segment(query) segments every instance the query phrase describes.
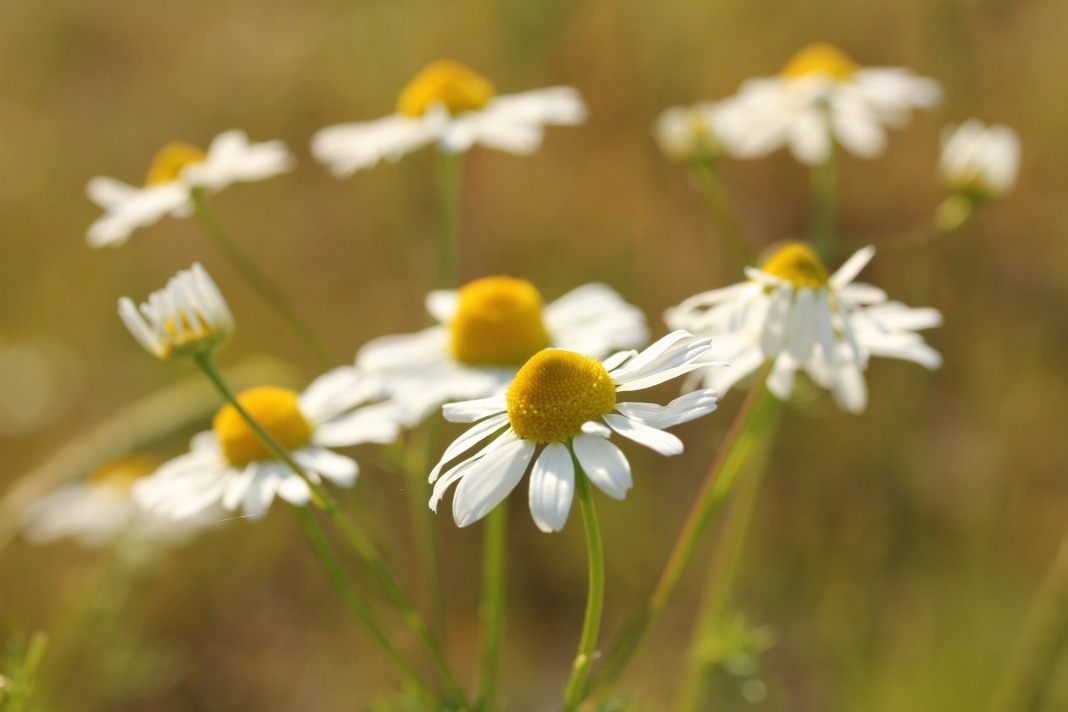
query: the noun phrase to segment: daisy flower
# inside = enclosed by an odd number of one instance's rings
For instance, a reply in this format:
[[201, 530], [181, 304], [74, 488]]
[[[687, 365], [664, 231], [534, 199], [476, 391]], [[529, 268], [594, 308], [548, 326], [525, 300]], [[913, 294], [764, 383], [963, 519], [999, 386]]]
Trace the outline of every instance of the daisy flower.
[[[630, 465], [622, 451], [609, 440], [613, 432], [668, 456], [682, 453], [684, 444], [665, 429], [714, 411], [717, 399], [712, 389], [693, 391], [665, 405], [640, 402], [620, 402], [620, 393], [648, 388], [696, 369], [713, 366], [708, 339], [696, 338], [684, 331], [674, 331], [640, 353], [624, 350], [602, 361], [567, 350], [551, 348], [539, 351], [524, 364], [505, 393], [478, 400], [447, 404], [443, 410], [448, 421], [477, 423], [447, 448], [428, 478], [435, 485], [429, 507], [434, 511], [448, 488], [457, 483], [452, 512], [457, 526], [465, 527], [490, 513], [517, 485], [533, 461], [529, 487], [529, 507], [536, 526], [544, 532], [561, 531], [567, 520], [575, 489], [574, 479], [576, 463], [595, 486], [614, 499], [623, 499], [632, 485]], [[490, 443], [444, 470], [448, 464], [491, 436]]]
[[516, 154], [528, 154], [540, 147], [545, 125], [577, 125], [585, 120], [586, 110], [577, 90], [561, 86], [498, 97], [489, 81], [461, 63], [450, 60], [440, 60], [431, 63], [416, 75], [399, 95], [395, 114], [369, 122], [345, 124], [322, 129], [312, 139], [312, 154], [340, 178], [385, 160], [395, 161], [404, 155], [436, 141], [445, 152], [463, 153], [476, 144]]
[[[246, 516], [257, 520], [265, 514], [276, 495], [297, 507], [306, 504], [312, 495], [307, 481], [272, 456], [231, 403], [226, 405], [215, 416], [211, 430], [194, 436], [190, 451], [162, 465], [155, 473], [137, 483], [133, 493], [142, 507], [174, 520], [195, 517], [208, 507], [219, 506], [229, 511], [241, 508]], [[396, 438], [398, 428], [389, 403], [373, 402], [382, 392], [378, 383], [342, 367], [319, 377], [302, 393], [274, 386], [255, 387], [238, 394], [238, 402], [290, 455], [316, 485], [325, 478], [340, 486], [352, 487], [359, 471], [356, 461], [328, 449], [370, 442], [387, 444]]]
[[770, 360], [773, 365], [766, 382], [770, 391], [782, 400], [791, 395], [797, 370], [803, 370], [817, 385], [830, 390], [839, 406], [851, 412], [862, 412], [866, 407], [867, 393], [864, 375], [870, 356], [904, 359], [934, 369], [942, 363], [939, 355], [915, 332], [941, 325], [941, 313], [931, 308], [914, 309], [897, 302], [888, 302], [886, 293], [873, 286], [852, 281], [875, 254], [872, 246], [860, 250], [831, 275], [815, 252], [805, 244], [791, 242], [777, 251], [759, 268], [747, 268], [748, 281], [691, 297], [665, 313], [665, 321], [673, 328], [685, 328], [697, 334], [714, 338], [713, 354], [731, 365], [726, 369], [703, 369], [689, 385], [700, 383], [723, 392]]
[[885, 127], [898, 128], [906, 125], [911, 109], [931, 107], [940, 101], [941, 91], [933, 80], [917, 76], [903, 68], [863, 68], [837, 48], [824, 43], [816, 43], [804, 48], [790, 60], [778, 76], [748, 80], [743, 84], [737, 94], [723, 102], [720, 117], [721, 137], [731, 154], [746, 158], [762, 156], [787, 146], [799, 162], [812, 165], [829, 161], [835, 141], [855, 156], [870, 158], [882, 153], [886, 145]]
[[232, 335], [235, 326], [233, 317], [221, 293], [211, 278], [197, 262], [188, 270], [180, 272], [169, 280], [165, 288], [151, 294], [147, 302], [137, 307], [129, 297], [120, 298], [118, 311], [122, 320], [136, 340], [149, 352], [164, 361], [175, 355], [197, 355], [211, 351]]
[[387, 386], [405, 428], [416, 425], [431, 412], [448, 401], [478, 398], [493, 394], [509, 384], [520, 366], [531, 356], [545, 347], [554, 346], [600, 358], [617, 349], [643, 345], [648, 337], [643, 314], [604, 284], [590, 284], [579, 287], [546, 306], [540, 293], [529, 281], [503, 276], [476, 279], [457, 290], [440, 290], [429, 293], [426, 307], [438, 324], [417, 333], [382, 337], [367, 344], [357, 355], [356, 369], [379, 376]]
[[671, 107], [660, 114], [653, 128], [653, 135], [662, 152], [671, 160], [680, 162], [715, 161], [723, 156], [724, 148], [719, 137], [721, 131], [718, 127], [720, 120], [719, 105], [710, 101], [690, 106]]
[[263, 180], [288, 171], [293, 167], [294, 159], [281, 141], [250, 144], [244, 131], [234, 130], [217, 135], [206, 152], [194, 146], [182, 143], [172, 143], [165, 146], [157, 153], [148, 172], [143, 186], [133, 186], [112, 178], [97, 176], [89, 181], [87, 191], [89, 198], [106, 212], [89, 227], [87, 238], [90, 245], [94, 247], [122, 245], [136, 229], [151, 225], [165, 216], [188, 217], [192, 211], [191, 191], [196, 187], [211, 192], [219, 191], [233, 183]]
[[1002, 196], [1011, 190], [1015, 183], [1019, 166], [1020, 148], [1018, 136], [1011, 128], [1003, 125], [987, 125], [976, 119], [971, 119], [957, 127], [947, 130], [943, 136], [939, 170], [947, 186], [952, 192], [962, 194], [977, 202]]

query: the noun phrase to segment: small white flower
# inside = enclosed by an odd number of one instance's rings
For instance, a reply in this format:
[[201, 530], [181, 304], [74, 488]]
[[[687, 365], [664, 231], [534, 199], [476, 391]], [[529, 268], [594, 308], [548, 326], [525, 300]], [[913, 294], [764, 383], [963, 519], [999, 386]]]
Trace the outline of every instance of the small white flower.
[[[207, 508], [220, 505], [227, 511], [242, 507], [246, 516], [256, 519], [264, 516], [276, 495], [299, 507], [309, 502], [311, 492], [308, 483], [270, 453], [232, 405], [227, 404], [214, 417], [212, 430], [198, 434], [192, 439], [191, 451], [172, 460], [135, 485], [134, 495], [143, 507], [173, 520], [194, 517]], [[350, 368], [338, 368], [318, 378], [301, 394], [280, 387], [262, 386], [240, 393], [237, 400], [317, 484], [323, 477], [341, 486], [352, 487], [359, 471], [356, 461], [327, 449], [370, 442], [387, 443], [395, 439], [398, 429], [390, 404], [378, 402], [362, 407], [356, 407], [375, 400], [382, 390], [374, 380], [356, 375]]]
[[312, 154], [340, 178], [387, 160], [391, 161], [436, 141], [445, 152], [463, 153], [476, 144], [516, 154], [530, 154], [540, 146], [546, 125], [577, 125], [585, 120], [586, 110], [577, 90], [562, 86], [497, 97], [490, 82], [462, 64], [449, 60], [440, 60], [430, 64], [412, 79], [397, 99], [397, 113], [374, 121], [339, 125], [320, 130], [312, 139]]
[[600, 358], [617, 349], [641, 346], [649, 338], [643, 314], [604, 284], [588, 284], [574, 290], [546, 306], [535, 286], [524, 280], [501, 276], [476, 279], [458, 290], [441, 290], [428, 294], [427, 309], [439, 324], [417, 333], [382, 337], [367, 344], [356, 357], [356, 369], [378, 375], [388, 387], [405, 427], [412, 427], [447, 401], [478, 398], [495, 393], [510, 383], [519, 367], [533, 354], [550, 345]]
[[953, 192], [965, 194], [977, 200], [982, 200], [999, 197], [1010, 191], [1015, 184], [1019, 167], [1020, 149], [1019, 139], [1012, 129], [1003, 125], [986, 125], [976, 119], [972, 119], [957, 127], [949, 129], [944, 133], [939, 168], [947, 187]]
[[724, 148], [720, 140], [719, 117], [719, 105], [710, 101], [689, 106], [672, 107], [662, 112], [654, 125], [653, 135], [662, 152], [672, 161], [687, 162], [705, 160], [717, 160], [723, 156]]
[[937, 83], [901, 68], [863, 68], [834, 46], [818, 43], [804, 48], [792, 59], [778, 76], [745, 81], [737, 94], [721, 103], [719, 126], [722, 140], [731, 154], [741, 158], [759, 157], [788, 146], [798, 161], [811, 165], [821, 164], [830, 158], [834, 141], [858, 157], [870, 158], [883, 153], [886, 143], [885, 127], [898, 128], [906, 125], [911, 109], [931, 107], [940, 101], [941, 93]]
[[[708, 341], [679, 330], [661, 339], [640, 353], [629, 351], [617, 353], [603, 361], [560, 349], [546, 349], [537, 353], [521, 368], [505, 394], [443, 406], [446, 419], [456, 422], [478, 422], [448, 447], [428, 478], [435, 485], [429, 507], [434, 511], [448, 488], [459, 482], [453, 500], [453, 513], [457, 526], [467, 526], [488, 514], [517, 486], [533, 460], [529, 489], [529, 509], [538, 528], [546, 532], [560, 531], [567, 521], [574, 493], [575, 460], [592, 483], [612, 498], [623, 499], [632, 485], [630, 465], [622, 451], [608, 440], [613, 432], [667, 456], [681, 454], [684, 444], [665, 429], [712, 412], [717, 407], [714, 390], [693, 391], [665, 405], [639, 402], [619, 402], [620, 393], [648, 388], [696, 369], [712, 366]], [[469, 457], [461, 456], [491, 436], [491, 442]]]
[[158, 358], [167, 359], [174, 355], [193, 355], [213, 349], [228, 338], [234, 331], [233, 317], [220, 291], [205, 270], [197, 263], [191, 269], [179, 273], [169, 280], [165, 288], [151, 294], [146, 302], [138, 309], [130, 298], [124, 296], [119, 302], [119, 315], [135, 339], [147, 350]]
[[874, 286], [852, 282], [875, 253], [871, 246], [858, 251], [831, 276], [815, 252], [802, 243], [790, 243], [776, 252], [760, 269], [748, 268], [749, 281], [694, 296], [666, 312], [665, 321], [673, 328], [683, 328], [714, 339], [713, 354], [731, 365], [727, 369], [705, 369], [695, 379], [722, 392], [770, 360], [774, 363], [767, 381], [768, 389], [782, 400], [792, 393], [796, 371], [804, 370], [817, 385], [831, 390], [839, 406], [854, 413], [865, 410], [868, 395], [863, 374], [871, 356], [905, 359], [932, 369], [939, 367], [942, 358], [914, 332], [941, 325], [941, 313], [931, 308], [914, 309], [897, 302], [888, 302], [886, 293]]
[[111, 178], [98, 176], [91, 179], [87, 188], [88, 197], [106, 211], [90, 227], [86, 237], [92, 247], [116, 246], [124, 243], [135, 230], [153, 224], [165, 216], [186, 217], [192, 212], [191, 192], [194, 187], [212, 192], [219, 191], [233, 183], [263, 180], [291, 170], [295, 161], [281, 140], [250, 144], [244, 131], [233, 130], [217, 135], [206, 152], [188, 144], [174, 143], [164, 146], [157, 154], [149, 170], [143, 187], [133, 186]]

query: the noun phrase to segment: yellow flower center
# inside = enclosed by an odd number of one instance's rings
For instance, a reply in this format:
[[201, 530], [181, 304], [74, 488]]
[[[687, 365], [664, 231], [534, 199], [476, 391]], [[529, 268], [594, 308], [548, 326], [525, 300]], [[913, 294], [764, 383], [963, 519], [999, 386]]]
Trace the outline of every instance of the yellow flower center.
[[452, 355], [458, 361], [473, 365], [504, 366], [517, 366], [551, 343], [542, 318], [543, 300], [537, 289], [525, 280], [502, 276], [483, 278], [470, 282], [459, 290], [459, 305], [450, 326]]
[[[300, 410], [298, 394], [292, 390], [271, 386], [262, 386], [242, 392], [238, 397], [238, 402], [278, 443], [288, 450], [300, 448], [308, 443], [314, 430]], [[272, 455], [249, 427], [233, 405], [227, 404], [216, 415], [213, 422], [213, 429], [228, 462], [235, 467], [243, 467], [251, 462], [272, 459]]]
[[860, 67], [855, 61], [835, 46], [822, 42], [808, 45], [792, 57], [781, 72], [781, 76], [787, 78], [796, 78], [822, 76], [838, 81], [848, 81]]
[[187, 166], [202, 163], [206, 160], [207, 156], [201, 149], [184, 143], [177, 142], [168, 144], [158, 151], [152, 162], [145, 181], [146, 186], [154, 186], [169, 183], [175, 181]]
[[826, 286], [829, 276], [827, 269], [818, 255], [808, 246], [802, 243], [796, 242], [787, 244], [776, 251], [763, 265], [761, 269], [765, 272], [792, 283], [795, 287], [818, 289]]
[[133, 455], [109, 462], [90, 473], [86, 479], [89, 484], [106, 484], [124, 490], [130, 489], [137, 479], [154, 471], [159, 464], [157, 460], [143, 455]]
[[451, 115], [477, 110], [485, 106], [494, 97], [494, 88], [489, 81], [461, 63], [451, 60], [438, 60], [428, 65], [415, 76], [402, 91], [398, 98], [397, 109], [401, 114], [411, 117], [422, 117], [432, 105], [443, 104]]
[[598, 360], [572, 352], [556, 349], [546, 349], [536, 354], [525, 363], [506, 392], [507, 412], [512, 428], [520, 437], [539, 443], [564, 442], [580, 433], [582, 424], [611, 412], [617, 403], [615, 386], [606, 370]]

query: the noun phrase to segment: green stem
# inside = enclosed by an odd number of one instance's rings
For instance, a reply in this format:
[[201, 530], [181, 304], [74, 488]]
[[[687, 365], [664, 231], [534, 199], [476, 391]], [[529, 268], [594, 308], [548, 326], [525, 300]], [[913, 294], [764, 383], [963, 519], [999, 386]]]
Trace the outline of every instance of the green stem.
[[832, 138], [830, 151], [827, 158], [824, 162], [813, 167], [810, 174], [810, 200], [811, 210], [810, 241], [825, 259], [833, 257], [836, 246], [835, 222], [837, 206], [836, 202], [838, 177], [838, 153]]
[[715, 162], [705, 160], [693, 163], [691, 169], [693, 179], [704, 198], [721, 236], [740, 268], [752, 263], [755, 258], [754, 250], [731, 209]]
[[588, 553], [588, 573], [589, 583], [586, 607], [581, 636], [571, 675], [565, 689], [565, 711], [575, 710], [585, 697], [588, 679], [599, 635], [604, 602], [605, 565], [602, 541], [590, 484], [577, 459], [572, 452], [575, 472], [575, 483], [585, 529]]
[[685, 569], [693, 557], [703, 535], [720, 512], [745, 464], [763, 438], [777, 409], [778, 402], [763, 385], [767, 370], [766, 366], [743, 403], [711, 467], [647, 603], [635, 614], [615, 645], [609, 650], [604, 668], [594, 679], [591, 691], [615, 681], [631, 661], [677, 586]]
[[1056, 664], [1068, 638], [1068, 535], [1066, 535], [1043, 583], [1037, 592], [1025, 617], [1018, 638], [1008, 659], [990, 706], [990, 712], [1028, 712], [1043, 708], [1042, 703], [1053, 681]]
[[227, 232], [207, 203], [203, 188], [193, 188], [191, 196], [195, 214], [208, 236], [213, 240], [234, 268], [259, 297], [274, 309], [282, 318], [295, 334], [316, 357], [324, 368], [334, 368], [337, 362], [305, 323], [298, 317], [282, 291], [258, 266]]
[[438, 289], [451, 289], [457, 286], [459, 204], [460, 200], [460, 154], [445, 150], [438, 153], [438, 188], [439, 192], [438, 257], [436, 284]]
[[485, 712], [494, 709], [499, 676], [501, 646], [503, 635], [506, 596], [507, 504], [503, 501], [487, 516], [483, 536], [482, 580], [481, 603], [479, 612], [482, 625], [481, 676], [477, 708]]
[[418, 673], [408, 661], [392, 644], [389, 637], [376, 622], [368, 607], [364, 604], [330, 547], [321, 528], [315, 518], [305, 507], [294, 506], [293, 509], [305, 535], [319, 559], [331, 582], [356, 619], [383, 651], [405, 681], [416, 689], [427, 701], [435, 698], [433, 692], [420, 677]]

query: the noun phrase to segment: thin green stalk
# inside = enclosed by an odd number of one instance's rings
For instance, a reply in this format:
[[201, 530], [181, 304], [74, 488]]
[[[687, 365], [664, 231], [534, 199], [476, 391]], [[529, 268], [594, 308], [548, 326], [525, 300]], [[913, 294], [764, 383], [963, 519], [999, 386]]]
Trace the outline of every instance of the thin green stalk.
[[344, 538], [361, 560], [370, 570], [391, 601], [397, 608], [406, 624], [420, 642], [431, 658], [435, 667], [449, 691], [463, 709], [470, 709], [463, 692], [447, 664], [441, 647], [414, 606], [400, 589], [381, 556], [371, 542], [344, 515], [331, 495], [307, 476], [305, 472], [277, 442], [244, 408], [219, 373], [210, 352], [198, 356], [194, 359], [226, 401], [230, 403], [271, 453], [307, 482], [312, 491], [314, 501], [340, 530]]
[[439, 193], [438, 256], [436, 286], [440, 289], [451, 289], [457, 286], [458, 255], [459, 251], [458, 232], [460, 194], [460, 154], [445, 150], [438, 152], [438, 189]]
[[305, 535], [319, 559], [331, 582], [356, 619], [384, 652], [406, 683], [414, 687], [426, 701], [433, 701], [436, 697], [411, 664], [392, 644], [389, 637], [376, 622], [371, 612], [363, 602], [331, 549], [321, 528], [315, 518], [305, 507], [294, 506], [293, 509]]
[[571, 675], [565, 689], [565, 709], [569, 712], [576, 709], [585, 697], [587, 684], [599, 635], [604, 602], [605, 565], [602, 541], [590, 484], [577, 459], [572, 452], [575, 472], [575, 482], [585, 530], [588, 553], [588, 573], [589, 583], [587, 600], [581, 636]]
[[337, 362], [311, 330], [297, 315], [282, 291], [235, 241], [225, 229], [207, 203], [203, 188], [193, 188], [191, 195], [195, 214], [207, 234], [216, 244], [234, 268], [259, 297], [278, 313], [294, 333], [316, 357], [324, 368], [331, 368], [337, 366]]
[[712, 161], [703, 160], [692, 164], [691, 169], [693, 179], [704, 198], [721, 236], [740, 268], [752, 263], [755, 258], [755, 254], [748, 239], [732, 211], [720, 178], [717, 164]]
[[1016, 642], [1009, 656], [989, 708], [990, 712], [1029, 712], [1040, 709], [1053, 681], [1056, 665], [1068, 639], [1068, 535], [1066, 535], [1044, 581], [1035, 596], [1026, 615]]
[[825, 258], [833, 257], [836, 246], [836, 235], [835, 226], [837, 206], [838, 171], [838, 153], [832, 139], [829, 155], [824, 162], [813, 167], [810, 174], [810, 204], [811, 208], [810, 241]]
[[743, 467], [764, 437], [779, 403], [763, 385], [767, 370], [766, 366], [743, 403], [713, 463], [647, 603], [635, 614], [616, 643], [608, 652], [605, 665], [592, 682], [591, 692], [615, 681], [627, 666], [644, 641], [649, 630], [659, 617], [692, 558], [704, 534], [722, 509]]
[[507, 505], [506, 501], [498, 505], [487, 517], [483, 537], [482, 578], [481, 603], [479, 611], [482, 627], [481, 674], [477, 708], [485, 712], [494, 709], [499, 676], [501, 643], [503, 638], [506, 598]]

